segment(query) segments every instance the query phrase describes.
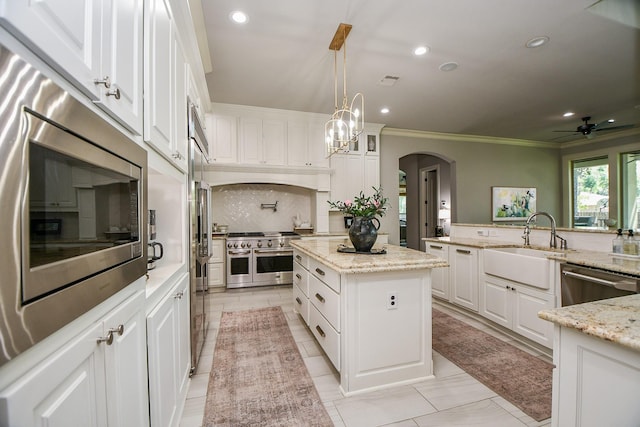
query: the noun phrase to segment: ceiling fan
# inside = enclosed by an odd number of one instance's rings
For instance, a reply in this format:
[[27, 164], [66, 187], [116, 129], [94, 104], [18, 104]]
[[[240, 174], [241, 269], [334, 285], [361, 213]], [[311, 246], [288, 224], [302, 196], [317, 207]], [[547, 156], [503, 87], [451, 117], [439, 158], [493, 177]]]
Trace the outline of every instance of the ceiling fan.
[[578, 126], [575, 131], [573, 130], [556, 130], [553, 132], [570, 132], [574, 134], [574, 135], [581, 134], [588, 138], [593, 137], [592, 132], [613, 130], [617, 130], [634, 127], [630, 125], [606, 126], [612, 122], [607, 120], [599, 123], [589, 123], [589, 120], [591, 120], [591, 116], [586, 116], [581, 118], [584, 123]]

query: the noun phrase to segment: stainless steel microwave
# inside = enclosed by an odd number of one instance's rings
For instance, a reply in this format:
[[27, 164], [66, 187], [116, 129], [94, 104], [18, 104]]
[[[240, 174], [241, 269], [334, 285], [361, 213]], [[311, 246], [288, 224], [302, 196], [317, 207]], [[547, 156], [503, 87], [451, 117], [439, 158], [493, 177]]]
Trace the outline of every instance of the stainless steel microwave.
[[143, 148], [61, 88], [38, 69], [0, 45], [0, 91], [3, 95], [0, 117], [0, 238], [6, 249], [0, 259], [0, 338], [0, 365], [6, 362], [146, 274], [146, 223], [147, 154]]

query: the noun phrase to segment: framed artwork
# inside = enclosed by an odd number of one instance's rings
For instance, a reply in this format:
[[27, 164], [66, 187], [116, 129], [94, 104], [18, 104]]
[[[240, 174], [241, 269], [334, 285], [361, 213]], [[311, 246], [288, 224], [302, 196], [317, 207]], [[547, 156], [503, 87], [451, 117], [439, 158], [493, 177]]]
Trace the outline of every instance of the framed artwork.
[[536, 212], [537, 191], [535, 187], [492, 187], [492, 221], [525, 221], [532, 213]]

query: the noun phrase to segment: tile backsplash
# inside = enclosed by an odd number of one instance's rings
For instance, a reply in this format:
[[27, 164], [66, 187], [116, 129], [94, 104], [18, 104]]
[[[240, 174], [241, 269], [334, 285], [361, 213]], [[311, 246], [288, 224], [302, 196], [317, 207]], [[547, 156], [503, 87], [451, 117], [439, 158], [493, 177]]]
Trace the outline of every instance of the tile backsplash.
[[[236, 184], [217, 186], [212, 187], [211, 193], [212, 211], [212, 223], [228, 225], [230, 232], [259, 231], [291, 231], [294, 227], [294, 217], [299, 216], [303, 222], [312, 222], [312, 205], [315, 201], [315, 192], [306, 188], [287, 185], [255, 183], [257, 184]], [[261, 208], [262, 204], [273, 204], [277, 201], [277, 211], [270, 208]]]

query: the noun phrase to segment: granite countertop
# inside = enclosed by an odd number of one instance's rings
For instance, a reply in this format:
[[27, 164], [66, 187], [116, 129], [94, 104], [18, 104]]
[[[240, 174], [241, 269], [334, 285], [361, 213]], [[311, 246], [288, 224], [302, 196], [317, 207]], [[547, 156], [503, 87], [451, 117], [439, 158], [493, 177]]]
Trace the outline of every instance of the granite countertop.
[[341, 273], [364, 273], [428, 269], [449, 266], [445, 260], [428, 254], [424, 252], [393, 245], [375, 245], [373, 249], [386, 249], [387, 253], [374, 255], [364, 254], [343, 253], [337, 252], [338, 245], [345, 243], [345, 239], [303, 239], [290, 241], [291, 246]]
[[586, 334], [625, 346], [640, 352], [640, 294], [633, 295], [608, 299], [593, 302], [546, 310], [539, 312], [539, 317], [565, 327], [573, 328]]
[[[554, 249], [548, 247], [528, 246], [532, 249], [542, 250], [549, 253], [548, 258], [559, 261], [616, 272], [640, 276], [640, 257], [631, 257], [621, 255], [617, 256], [604, 252], [567, 249], [569, 250]], [[495, 240], [487, 240], [472, 238], [442, 237], [438, 238], [428, 238], [422, 239], [428, 242], [436, 242], [466, 246], [484, 249], [514, 247], [525, 247], [521, 244], [512, 242]]]

